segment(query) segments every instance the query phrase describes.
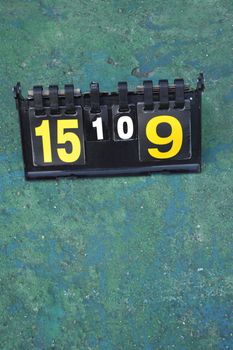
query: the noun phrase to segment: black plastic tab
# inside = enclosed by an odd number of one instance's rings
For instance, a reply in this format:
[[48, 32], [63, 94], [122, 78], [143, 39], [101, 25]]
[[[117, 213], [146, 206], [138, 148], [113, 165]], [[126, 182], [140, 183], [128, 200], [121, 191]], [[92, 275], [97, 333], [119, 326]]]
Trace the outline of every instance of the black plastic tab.
[[59, 109], [58, 94], [58, 86], [56, 85], [50, 85], [49, 88], [49, 92], [50, 106], [50, 110], [51, 114], [57, 114], [59, 113]]
[[160, 109], [168, 109], [169, 107], [169, 93], [168, 80], [159, 80], [159, 95], [160, 105]]
[[91, 113], [99, 113], [100, 111], [100, 99], [99, 84], [95, 82], [91, 82], [90, 87], [90, 99], [91, 109]]
[[17, 83], [13, 88], [12, 92], [16, 102], [16, 107], [18, 111], [20, 108], [20, 104], [22, 99], [23, 99], [21, 91], [21, 86], [20, 82], [17, 82]]
[[65, 85], [65, 99], [66, 113], [69, 114], [73, 114], [75, 111], [74, 94], [74, 86], [72, 84], [69, 84]]
[[154, 107], [153, 102], [153, 82], [150, 80], [148, 80], [143, 82], [144, 88], [144, 109], [147, 110], [153, 110]]
[[183, 108], [184, 106], [184, 99], [185, 101], [184, 94], [184, 80], [182, 79], [176, 79], [174, 80], [175, 90], [175, 107], [178, 108]]
[[44, 113], [43, 102], [43, 87], [41, 86], [34, 86], [33, 89], [34, 102], [34, 106], [36, 114], [42, 114]]
[[205, 88], [205, 83], [204, 85], [205, 80], [204, 78], [204, 74], [201, 72], [198, 77], [197, 82], [197, 90], [201, 91], [202, 92], [203, 92]]
[[127, 111], [129, 110], [128, 101], [128, 90], [127, 83], [125, 82], [119, 82], [118, 85], [119, 103], [119, 111], [122, 112]]
[[15, 99], [22, 98], [21, 91], [21, 86], [20, 82], [16, 82], [18, 83], [13, 87], [13, 94]]

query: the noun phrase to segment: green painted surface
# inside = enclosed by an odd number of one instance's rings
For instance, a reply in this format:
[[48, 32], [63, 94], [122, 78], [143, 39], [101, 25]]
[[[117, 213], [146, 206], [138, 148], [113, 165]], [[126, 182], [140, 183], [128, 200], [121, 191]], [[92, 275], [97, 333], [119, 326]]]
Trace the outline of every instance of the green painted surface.
[[[233, 4], [231, 0], [155, 1], [43, 1], [6, 1], [0, 0], [0, 98], [1, 102], [0, 177], [0, 348], [5, 350], [20, 349], [114, 350], [137, 349], [149, 350], [166, 349], [233, 349], [233, 277], [232, 273], [233, 189]], [[158, 79], [182, 77], [194, 86], [198, 72], [204, 70], [206, 77], [206, 90], [203, 100], [203, 172], [199, 174], [143, 177], [25, 182], [23, 168], [18, 120], [10, 88], [20, 79], [25, 92], [35, 84], [63, 84], [72, 82], [86, 91], [91, 80], [98, 80], [102, 90], [115, 90], [118, 80], [128, 80], [131, 89], [148, 76], [156, 83]]]

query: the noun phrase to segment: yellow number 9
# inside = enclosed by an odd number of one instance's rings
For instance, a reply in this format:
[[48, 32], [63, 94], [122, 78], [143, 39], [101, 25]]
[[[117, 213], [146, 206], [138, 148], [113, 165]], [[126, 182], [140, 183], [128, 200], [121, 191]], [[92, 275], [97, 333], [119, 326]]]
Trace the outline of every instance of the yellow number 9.
[[[171, 150], [164, 152], [159, 151], [158, 148], [148, 148], [148, 152], [153, 158], [162, 159], [166, 159], [171, 158], [178, 154], [181, 148], [183, 140], [183, 132], [182, 127], [179, 120], [172, 116], [163, 115], [154, 117], [147, 123], [146, 128], [146, 135], [149, 141], [154, 144], [159, 145], [164, 145], [168, 144], [172, 142]], [[171, 134], [166, 137], [160, 137], [157, 132], [157, 126], [162, 123], [166, 123], [170, 125], [171, 129]]]

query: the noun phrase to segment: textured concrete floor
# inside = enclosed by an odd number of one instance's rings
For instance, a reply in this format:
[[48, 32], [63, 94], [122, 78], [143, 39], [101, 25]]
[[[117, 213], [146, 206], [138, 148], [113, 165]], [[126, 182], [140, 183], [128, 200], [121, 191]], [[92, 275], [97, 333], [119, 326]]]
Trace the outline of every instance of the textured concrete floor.
[[[0, 349], [8, 350], [49, 349], [86, 350], [176, 349], [180, 350], [233, 349], [233, 276], [232, 272], [233, 186], [233, 6], [232, 0], [142, 1], [68, 1], [0, 0], [0, 7], [0, 161]], [[158, 79], [182, 77], [195, 86], [198, 71], [204, 71], [206, 76], [206, 90], [203, 100], [203, 172], [199, 174], [121, 178], [24, 182], [19, 127], [11, 87], [20, 79], [25, 92], [35, 84], [63, 84], [72, 82], [86, 91], [91, 80], [98, 80], [103, 90], [114, 90], [118, 81], [127, 80], [132, 88], [148, 76], [156, 83]]]

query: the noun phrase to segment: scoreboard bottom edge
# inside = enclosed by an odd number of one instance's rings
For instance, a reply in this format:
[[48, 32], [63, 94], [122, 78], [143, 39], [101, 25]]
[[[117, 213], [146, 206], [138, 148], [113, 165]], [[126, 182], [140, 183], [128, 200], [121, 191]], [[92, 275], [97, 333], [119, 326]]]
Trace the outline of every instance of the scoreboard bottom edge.
[[41, 179], [61, 177], [97, 177], [120, 176], [130, 176], [149, 175], [154, 172], [167, 173], [186, 173], [190, 172], [195, 173], [199, 173], [201, 170], [201, 165], [198, 163], [191, 164], [183, 164], [154, 166], [140, 167], [117, 168], [113, 169], [105, 168], [69, 170], [51, 170], [47, 171], [25, 170], [25, 175], [26, 179]]

